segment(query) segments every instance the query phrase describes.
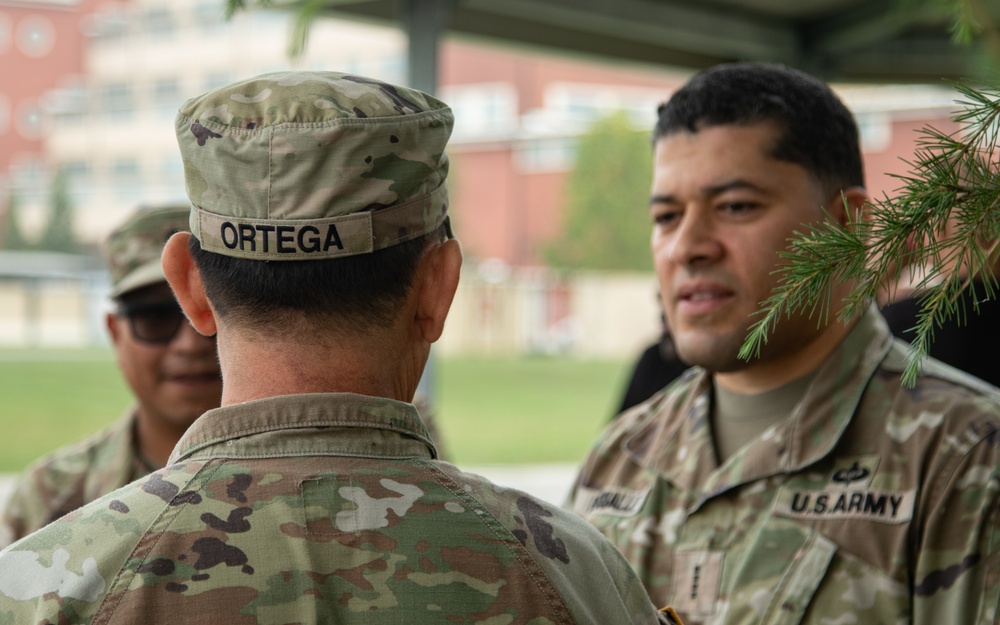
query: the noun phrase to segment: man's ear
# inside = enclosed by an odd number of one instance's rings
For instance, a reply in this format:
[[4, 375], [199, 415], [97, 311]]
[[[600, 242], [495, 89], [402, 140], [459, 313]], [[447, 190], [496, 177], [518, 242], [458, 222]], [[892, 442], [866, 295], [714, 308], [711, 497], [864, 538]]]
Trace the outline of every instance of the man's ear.
[[415, 319], [418, 329], [426, 343], [433, 343], [439, 339], [443, 331], [444, 325], [458, 286], [463, 258], [460, 243], [454, 239], [449, 239], [443, 243], [433, 246], [426, 251], [420, 262], [418, 281], [415, 285], [419, 288]]
[[851, 223], [857, 223], [865, 218], [865, 212], [869, 199], [867, 192], [863, 187], [853, 186], [839, 190], [828, 204], [828, 211], [841, 225], [846, 227]]
[[120, 331], [117, 317], [114, 312], [106, 312], [105, 322], [107, 333], [113, 345], [118, 345], [120, 338]]
[[207, 336], [215, 335], [218, 329], [216, 317], [205, 292], [199, 271], [190, 254], [189, 245], [191, 234], [187, 232], [174, 233], [164, 247], [161, 261], [164, 273], [182, 309], [192, 325], [200, 333]]

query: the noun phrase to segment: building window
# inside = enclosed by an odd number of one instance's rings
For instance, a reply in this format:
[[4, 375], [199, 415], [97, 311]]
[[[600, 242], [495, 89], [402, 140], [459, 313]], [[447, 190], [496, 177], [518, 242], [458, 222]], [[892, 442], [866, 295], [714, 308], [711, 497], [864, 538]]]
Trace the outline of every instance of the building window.
[[89, 166], [86, 161], [78, 160], [65, 162], [60, 169], [66, 178], [67, 182], [71, 184], [78, 183], [86, 178], [89, 174]]
[[107, 44], [123, 41], [127, 33], [129, 21], [123, 10], [113, 8], [91, 15], [84, 23], [84, 32], [89, 36], [94, 38], [97, 43]]
[[18, 160], [11, 165], [10, 169], [12, 186], [17, 190], [19, 198], [30, 203], [44, 200], [49, 181], [46, 169], [42, 161], [36, 157], [30, 156]]
[[163, 158], [161, 162], [160, 170], [163, 187], [172, 190], [177, 190], [183, 195], [185, 185], [184, 176], [183, 162], [179, 155], [171, 155]]
[[54, 27], [49, 19], [40, 15], [32, 15], [23, 19], [18, 26], [16, 35], [18, 49], [27, 56], [37, 58], [48, 55], [54, 47], [56, 39], [56, 33]]
[[146, 11], [143, 17], [144, 29], [152, 36], [159, 39], [169, 37], [174, 31], [176, 27], [173, 16], [167, 7], [155, 7]]
[[46, 97], [46, 111], [61, 123], [72, 123], [81, 121], [86, 113], [87, 103], [87, 93], [82, 83], [78, 81], [70, 81], [67, 85], [51, 90]]
[[223, 9], [224, 3], [214, 0], [202, 0], [196, 5], [195, 12], [195, 19], [200, 30], [205, 33], [215, 32], [220, 30], [225, 21]]
[[66, 161], [61, 167], [60, 170], [65, 177], [67, 188], [74, 201], [81, 202], [81, 196], [85, 195], [87, 190], [92, 189], [93, 182], [89, 165], [86, 161], [80, 160]]
[[172, 117], [177, 111], [183, 99], [181, 93], [179, 81], [176, 77], [159, 79], [155, 81], [152, 88], [153, 106], [154, 109], [164, 115]]
[[122, 158], [114, 161], [112, 167], [112, 174], [116, 182], [120, 182], [133, 183], [137, 181], [139, 177], [139, 169], [138, 162], [133, 158]]
[[492, 83], [490, 84], [476, 84], [446, 87], [442, 89], [442, 99], [449, 102], [455, 114], [455, 137], [462, 138], [491, 137], [511, 132], [517, 125], [517, 94], [513, 86], [507, 83]]
[[890, 147], [892, 140], [892, 122], [889, 116], [882, 112], [865, 112], [855, 114], [859, 132], [860, 146], [863, 152], [870, 153], [883, 152]]
[[116, 195], [119, 199], [127, 201], [136, 201], [141, 193], [141, 181], [139, 165], [136, 159], [132, 158], [121, 158], [112, 162], [111, 172], [112, 180]]
[[538, 173], [552, 171], [566, 171], [572, 167], [576, 152], [576, 140], [568, 137], [557, 137], [555, 138], [542, 138], [525, 141], [519, 144], [515, 154], [516, 163], [521, 171], [529, 173]]
[[135, 189], [141, 182], [139, 174], [139, 161], [133, 158], [119, 158], [111, 163], [111, 173], [112, 183], [119, 192], [127, 197], [135, 195]]
[[625, 111], [630, 121], [638, 129], [647, 129], [655, 123], [657, 107], [669, 94], [660, 89], [569, 83], [556, 83], [547, 88], [545, 94], [545, 109], [551, 111], [553, 116], [562, 123], [583, 126], [617, 111]]
[[114, 83], [105, 86], [103, 90], [103, 105], [105, 112], [110, 119], [117, 120], [129, 119], [134, 109], [133, 97], [131, 86], [126, 83]]
[[205, 77], [204, 88], [205, 91], [210, 91], [227, 85], [233, 81], [230, 73], [221, 72], [219, 73], [213, 73], [209, 74]]

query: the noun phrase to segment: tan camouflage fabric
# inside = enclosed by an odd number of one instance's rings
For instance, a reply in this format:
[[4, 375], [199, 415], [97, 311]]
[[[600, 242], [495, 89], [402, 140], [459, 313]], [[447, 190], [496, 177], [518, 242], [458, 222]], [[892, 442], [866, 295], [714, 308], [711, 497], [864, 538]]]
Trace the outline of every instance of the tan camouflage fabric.
[[175, 128], [184, 164], [187, 192], [193, 206], [190, 227], [203, 249], [220, 254], [259, 260], [311, 260], [365, 254], [422, 236], [443, 225], [447, 216], [447, 188], [448, 159], [444, 151], [454, 123], [449, 106], [427, 94], [364, 77], [341, 73], [296, 71], [267, 74], [223, 87], [187, 101], [179, 110]]
[[429, 437], [437, 452], [437, 459], [447, 461], [449, 457], [447, 451], [445, 439], [438, 425], [438, 419], [434, 408], [428, 394], [418, 389], [414, 397], [412, 402], [424, 425]]
[[135, 451], [134, 436], [136, 413], [134, 408], [127, 411], [118, 421], [101, 431], [83, 440], [58, 449], [34, 462], [20, 475], [0, 517], [0, 549], [66, 514], [149, 473], [150, 466], [143, 462]]
[[136, 211], [109, 235], [103, 249], [112, 286], [111, 297], [118, 297], [130, 291], [161, 282], [166, 282], [161, 265], [162, 251], [167, 240], [176, 232], [187, 231], [190, 214], [189, 204], [146, 207]]
[[381, 623], [513, 625], [667, 623], [667, 615], [658, 615], [628, 565], [614, 547], [574, 514], [439, 461], [412, 404], [351, 394], [280, 396], [207, 411], [183, 436], [169, 466], [85, 506], [0, 552], [0, 623], [106, 624], [165, 623], [285, 624], [290, 623]]
[[720, 466], [716, 465], [708, 416], [712, 382], [704, 370], [695, 369], [613, 423], [589, 454], [571, 498], [573, 508], [613, 541], [632, 563], [656, 604], [671, 604], [688, 625], [767, 623], [823, 625], [871, 624], [900, 625], [996, 625], [1000, 595], [1000, 409], [996, 388], [932, 360], [913, 389], [903, 387], [900, 380], [908, 347], [892, 338], [882, 318], [871, 308], [822, 368], [789, 419], [765, 431]]

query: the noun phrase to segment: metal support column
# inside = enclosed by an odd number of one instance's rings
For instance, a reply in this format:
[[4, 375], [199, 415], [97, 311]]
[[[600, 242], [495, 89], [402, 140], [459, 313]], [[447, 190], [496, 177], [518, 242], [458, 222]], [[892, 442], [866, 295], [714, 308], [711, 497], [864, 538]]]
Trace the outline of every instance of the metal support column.
[[[408, 38], [408, 86], [432, 95], [436, 93], [438, 84], [438, 47], [446, 26], [452, 15], [456, 0], [400, 0], [403, 4], [403, 26]], [[428, 404], [433, 411], [438, 398], [436, 381], [437, 363], [436, 351], [432, 349], [418, 387], [418, 393], [423, 393]]]
[[415, 88], [433, 95], [437, 90], [438, 67], [438, 46], [445, 27], [452, 15], [456, 0], [401, 0], [403, 4], [403, 26], [408, 37], [408, 86]]

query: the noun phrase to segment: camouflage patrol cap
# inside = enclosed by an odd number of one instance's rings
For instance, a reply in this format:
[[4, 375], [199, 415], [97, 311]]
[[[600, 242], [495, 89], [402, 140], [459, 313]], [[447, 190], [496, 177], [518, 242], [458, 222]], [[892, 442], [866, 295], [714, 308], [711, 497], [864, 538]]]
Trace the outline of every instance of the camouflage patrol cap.
[[447, 157], [444, 152], [454, 121], [449, 106], [425, 93], [354, 75], [331, 72], [288, 71], [266, 74], [208, 92], [183, 104], [176, 119], [176, 132], [184, 164], [187, 192], [192, 204], [190, 228], [204, 250], [225, 255], [260, 260], [312, 260], [364, 254], [405, 242], [433, 231], [447, 221]]
[[112, 297], [116, 298], [128, 292], [166, 280], [161, 265], [161, 257], [165, 243], [174, 233], [188, 230], [190, 208], [186, 203], [156, 207], [148, 207], [139, 209], [109, 235], [104, 250], [112, 286]]

